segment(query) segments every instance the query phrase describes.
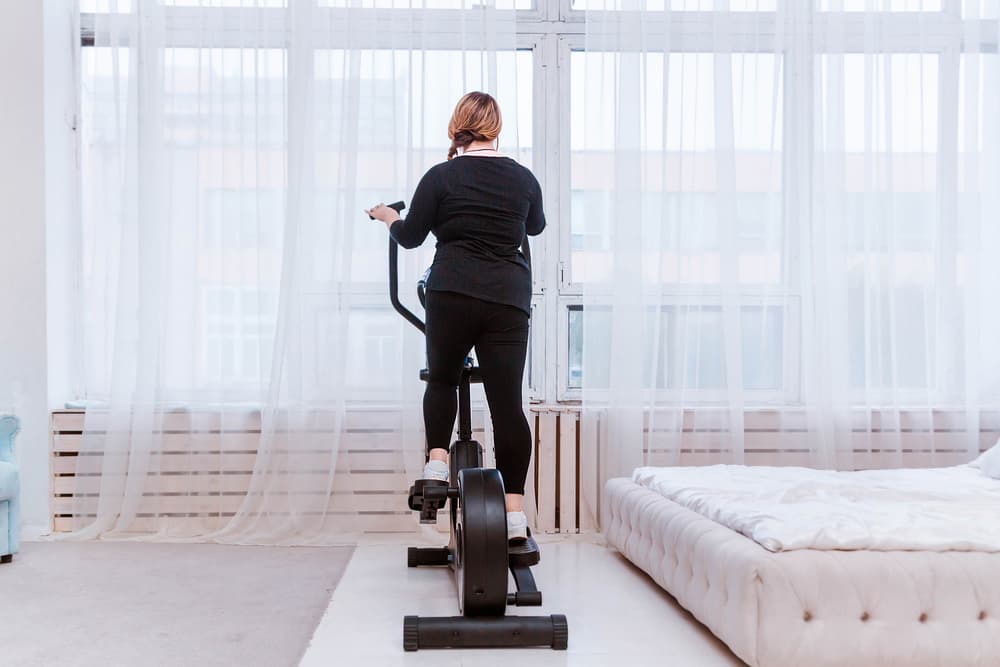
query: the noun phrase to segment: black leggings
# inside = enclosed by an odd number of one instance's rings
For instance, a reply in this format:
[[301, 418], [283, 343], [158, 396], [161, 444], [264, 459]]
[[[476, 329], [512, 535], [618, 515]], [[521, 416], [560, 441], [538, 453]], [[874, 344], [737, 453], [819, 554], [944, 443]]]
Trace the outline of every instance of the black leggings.
[[522, 405], [522, 385], [528, 338], [528, 314], [513, 306], [494, 303], [451, 292], [429, 291], [426, 297], [426, 335], [429, 378], [424, 397], [423, 407], [428, 449], [449, 448], [457, 410], [457, 390], [465, 359], [474, 345], [493, 422], [496, 460], [507, 493], [523, 494], [531, 453], [531, 435]]

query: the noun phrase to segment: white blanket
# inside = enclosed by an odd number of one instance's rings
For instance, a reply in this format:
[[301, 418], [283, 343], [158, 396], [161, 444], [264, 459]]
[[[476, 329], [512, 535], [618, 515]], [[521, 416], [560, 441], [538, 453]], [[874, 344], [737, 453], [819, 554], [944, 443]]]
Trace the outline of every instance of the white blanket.
[[634, 470], [633, 480], [667, 498], [752, 539], [771, 551], [802, 549], [845, 550], [1000, 551], [1000, 480], [992, 479], [971, 466], [930, 469], [908, 469], [843, 472], [791, 467], [717, 465], [704, 467], [644, 467]]

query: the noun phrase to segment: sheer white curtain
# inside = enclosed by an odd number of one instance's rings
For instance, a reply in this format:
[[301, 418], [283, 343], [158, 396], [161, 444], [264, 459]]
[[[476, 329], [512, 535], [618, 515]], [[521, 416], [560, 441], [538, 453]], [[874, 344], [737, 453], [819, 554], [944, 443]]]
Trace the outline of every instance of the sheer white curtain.
[[[398, 530], [417, 522], [406, 509], [405, 484], [424, 463], [418, 370], [424, 363], [423, 337], [390, 310], [387, 297], [387, 233], [361, 213], [369, 205], [409, 198], [423, 171], [447, 156], [446, 126], [454, 103], [469, 89], [493, 92], [507, 112], [500, 146], [510, 154], [527, 159], [523, 108], [531, 68], [515, 54], [513, 8], [458, 0], [428, 8], [420, 3], [370, 2], [93, 0], [83, 6], [94, 44], [81, 48], [83, 206], [80, 263], [80, 377], [88, 408], [76, 474], [77, 537], [127, 537], [309, 544], [350, 541], [360, 530]], [[432, 251], [429, 246], [402, 258], [401, 290], [407, 300]]]
[[585, 413], [600, 414], [599, 477], [629, 474], [634, 466], [723, 463], [793, 463], [829, 467], [943, 463], [972, 458], [981, 446], [980, 419], [1000, 404], [1000, 317], [995, 301], [1000, 279], [1000, 76], [996, 3], [918, 0], [770, 0], [597, 0], [587, 4], [586, 53], [574, 54], [574, 108], [572, 188], [582, 204], [574, 221], [573, 279], [583, 284], [583, 392]]

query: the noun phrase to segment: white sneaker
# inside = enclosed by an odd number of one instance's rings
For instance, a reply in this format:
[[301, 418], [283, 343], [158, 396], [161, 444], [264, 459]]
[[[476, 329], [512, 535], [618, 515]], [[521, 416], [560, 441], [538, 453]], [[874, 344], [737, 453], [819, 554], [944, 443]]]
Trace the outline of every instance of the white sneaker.
[[511, 540], [517, 539], [522, 540], [527, 540], [527, 521], [525, 513], [521, 510], [516, 512], [507, 512], [507, 527], [508, 539]]
[[426, 480], [435, 480], [448, 482], [449, 477], [449, 467], [447, 463], [439, 460], [430, 460], [425, 465], [422, 478]]

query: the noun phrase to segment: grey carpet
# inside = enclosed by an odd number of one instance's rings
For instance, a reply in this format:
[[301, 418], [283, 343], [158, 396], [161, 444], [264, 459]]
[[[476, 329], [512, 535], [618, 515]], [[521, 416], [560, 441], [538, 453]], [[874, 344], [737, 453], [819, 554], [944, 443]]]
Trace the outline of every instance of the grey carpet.
[[296, 548], [106, 542], [47, 542], [25, 544], [13, 563], [0, 565], [0, 662], [4, 667], [97, 666], [292, 666], [298, 663], [352, 554], [351, 548]]

